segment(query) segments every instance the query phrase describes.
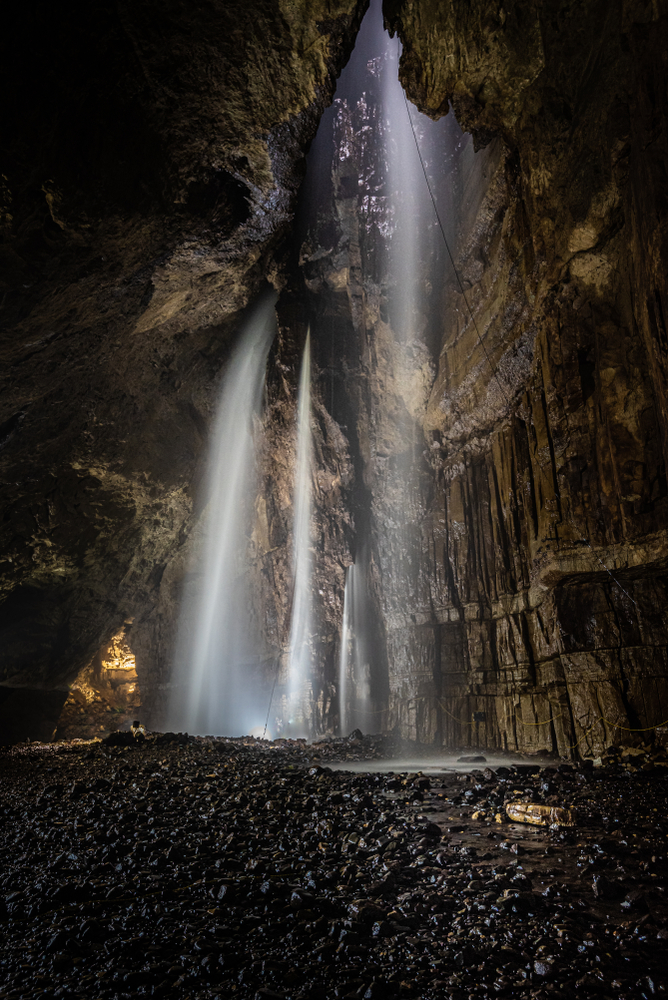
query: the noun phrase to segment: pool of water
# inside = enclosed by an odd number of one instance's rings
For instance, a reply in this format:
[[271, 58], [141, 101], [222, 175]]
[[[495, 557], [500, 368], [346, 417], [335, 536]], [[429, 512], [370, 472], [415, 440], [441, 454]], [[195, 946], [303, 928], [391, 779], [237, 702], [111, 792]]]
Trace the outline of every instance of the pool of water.
[[408, 773], [421, 772], [426, 775], [435, 775], [451, 773], [468, 773], [488, 767], [495, 769], [501, 766], [508, 767], [517, 766], [556, 767], [559, 761], [547, 756], [533, 756], [529, 759], [525, 756], [490, 752], [481, 753], [467, 752], [466, 753], [438, 754], [432, 756], [412, 755], [381, 759], [326, 761], [333, 770], [347, 771], [355, 773]]

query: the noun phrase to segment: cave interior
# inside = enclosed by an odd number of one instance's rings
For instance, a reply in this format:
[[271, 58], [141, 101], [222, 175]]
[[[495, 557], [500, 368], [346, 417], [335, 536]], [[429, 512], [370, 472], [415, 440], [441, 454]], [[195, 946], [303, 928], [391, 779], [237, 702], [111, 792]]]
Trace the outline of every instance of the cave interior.
[[[179, 637], [209, 585], [202, 567], [212, 515], [206, 492], [222, 382], [249, 314], [268, 286], [276, 297], [276, 331], [267, 357], [262, 408], [254, 417], [253, 479], [240, 573], [253, 635], [243, 663], [263, 705], [273, 689], [270, 733], [288, 735], [296, 711], [306, 736], [392, 729], [423, 743], [596, 757], [609, 746], [664, 738], [668, 718], [666, 589], [666, 99], [662, 3], [529, 4], [385, 2], [257, 3], [211, 3], [52, 9], [40, 2], [15, 14], [3, 67], [2, 272], [0, 715], [3, 742], [52, 738], [71, 687], [125, 627], [136, 665], [143, 719], [153, 729], [230, 723], [178, 714], [194, 653]], [[293, 608], [300, 603], [295, 566], [298, 383], [307, 328], [312, 346], [308, 662], [303, 669], [299, 709], [290, 708]], [[347, 578], [356, 589], [356, 625], [343, 621]]]
[[668, 735], [668, 5], [660, 0], [286, 0], [125, 0], [57, 5], [31, 0], [5, 12], [0, 47], [0, 319], [0, 999], [128, 1000], [134, 996], [303, 1000], [457, 1000], [583, 998], [643, 1000], [666, 994]]

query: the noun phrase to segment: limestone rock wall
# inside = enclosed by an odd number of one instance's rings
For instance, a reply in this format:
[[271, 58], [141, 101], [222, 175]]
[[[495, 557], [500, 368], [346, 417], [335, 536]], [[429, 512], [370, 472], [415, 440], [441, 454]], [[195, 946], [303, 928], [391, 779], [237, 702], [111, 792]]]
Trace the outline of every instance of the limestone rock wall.
[[195, 5], [176, 2], [166, 4], [69, 5], [59, 11], [42, 2], [13, 10], [3, 30], [0, 189], [0, 294], [3, 330], [0, 347], [0, 684], [15, 688], [62, 689], [131, 614], [137, 619], [133, 637], [142, 687], [158, 694], [165, 684], [186, 557], [184, 548], [198, 512], [193, 511], [219, 380], [244, 309], [267, 279], [282, 285], [277, 252], [293, 214], [305, 151], [351, 47], [365, 4], [340, 0], [304, 4], [269, 0], [251, 5], [217, 0]]
[[[376, 728], [398, 725], [406, 735], [437, 744], [594, 753], [610, 743], [645, 738], [632, 732], [668, 718], [665, 614], [666, 502], [662, 393], [644, 318], [638, 261], [645, 261], [637, 232], [661, 213], [645, 190], [641, 207], [632, 173], [631, 96], [619, 82], [632, 61], [626, 29], [643, 34], [631, 11], [590, 5], [577, 19], [566, 7], [536, 20], [522, 4], [513, 5], [503, 23], [465, 4], [385, 7], [404, 43], [403, 82], [417, 106], [438, 117], [452, 100], [459, 122], [474, 135], [432, 169], [461, 284], [456, 280], [439, 237], [431, 245], [415, 326], [422, 334], [404, 351], [388, 319], [392, 290], [387, 272], [387, 233], [393, 226], [381, 177], [387, 168], [372, 65], [363, 101], [339, 100], [332, 112], [330, 158], [297, 248], [300, 254], [279, 307], [281, 334], [272, 355], [252, 572], [269, 676], [275, 674], [279, 702], [286, 678], [291, 586], [290, 562], [296, 390], [305, 326], [311, 324], [315, 365], [314, 607], [318, 630], [309, 712], [316, 730], [337, 728], [336, 680], [345, 568], [366, 543]], [[605, 36], [605, 57], [592, 55], [593, 40]], [[175, 605], [169, 599], [163, 606], [166, 636]], [[634, 74], [634, 99], [642, 103], [645, 85]], [[662, 222], [645, 238], [661, 245]]]
[[667, 527], [668, 394], [666, 164], [668, 13], [664, 0], [606, 0], [493, 3], [489, 0], [384, 0], [385, 18], [404, 45], [400, 76], [410, 100], [435, 119], [448, 111], [474, 137], [445, 162], [431, 161], [461, 286], [436, 235], [425, 263], [415, 343], [400, 351], [391, 329], [392, 290], [383, 275], [388, 209], [374, 171], [383, 152], [373, 99], [333, 111], [339, 151], [314, 227], [298, 221], [293, 244], [284, 242], [294, 215], [305, 152], [352, 46], [366, 3], [347, 1], [156, 4], [16, 6], [4, 35], [0, 181], [0, 729], [19, 719], [10, 736], [51, 734], [68, 684], [130, 616], [146, 722], [161, 723], [184, 581], [201, 538], [200, 482], [220, 378], [245, 309], [267, 279], [280, 289], [279, 334], [270, 357], [250, 571], [266, 677], [284, 689], [292, 586], [290, 566], [296, 394], [306, 326], [311, 323], [314, 351], [314, 600], [319, 626], [309, 710], [316, 731], [337, 728], [336, 675], [346, 566], [364, 550], [376, 728], [398, 725], [406, 735], [433, 742], [591, 753], [668, 718]]
[[457, 240], [457, 263], [475, 325], [457, 283], [448, 282], [443, 299], [457, 307], [442, 310], [440, 361], [423, 426], [436, 445], [430, 453], [435, 487], [422, 521], [428, 594], [417, 629], [407, 622], [404, 643], [439, 667], [436, 677], [420, 679], [409, 666], [391, 682], [390, 703], [405, 727], [427, 739], [585, 752], [640, 737], [627, 730], [648, 727], [668, 718], [666, 587], [665, 381], [666, 219], [660, 163], [666, 163], [666, 10], [663, 4], [471, 4], [435, 1], [421, 5], [386, 3], [386, 14], [404, 42], [402, 75], [409, 97], [435, 117], [452, 105], [460, 123], [472, 132], [479, 151], [469, 175]]

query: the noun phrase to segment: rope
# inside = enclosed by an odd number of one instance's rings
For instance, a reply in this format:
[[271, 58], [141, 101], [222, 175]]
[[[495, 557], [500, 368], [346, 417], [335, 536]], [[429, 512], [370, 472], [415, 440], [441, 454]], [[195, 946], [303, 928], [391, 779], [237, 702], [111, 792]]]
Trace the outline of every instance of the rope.
[[461, 719], [459, 719], [448, 710], [440, 699], [437, 699], [440, 707], [444, 712], [456, 721], [462, 725], [466, 725], [470, 726], [479, 725], [475, 721], [471, 722]]
[[[668, 720], [646, 727], [626, 727], [611, 721], [601, 715], [595, 719], [593, 723], [585, 730], [583, 735], [577, 743], [568, 747], [568, 749], [575, 749], [599, 722], [603, 722], [612, 729], [618, 729], [625, 732], [635, 733], [648, 732], [668, 724]], [[563, 709], [558, 715], [553, 716], [549, 719], [542, 722], [526, 722], [515, 713], [515, 717], [523, 726], [529, 726], [538, 727], [549, 724], [564, 716]], [[580, 726], [581, 724], [580, 720], [576, 720]]]
[[[500, 380], [497, 371], [490, 358], [482, 338], [473, 312], [457, 269], [445, 232], [420, 148], [405, 92], [403, 95], [405, 107], [415, 146], [441, 235], [461, 293], [469, 313], [481, 347], [504, 398], [508, 404], [510, 401]], [[638, 604], [603, 561], [575, 522], [571, 514], [567, 512], [566, 517], [580, 537], [582, 542], [586, 544], [602, 567], [625, 596], [640, 611]], [[668, 720], [655, 725], [641, 728], [621, 726], [617, 723], [613, 723], [601, 715], [585, 731], [579, 741], [567, 749], [576, 749], [594, 727], [601, 721], [610, 727], [625, 732], [647, 732], [668, 724]], [[541, 722], [526, 722], [515, 713], [515, 718], [525, 726], [538, 727], [552, 723], [566, 714], [562, 708], [559, 714]], [[448, 710], [439, 699], [439, 704], [442, 710], [461, 725], [473, 726], [478, 724], [459, 719]]]
[[552, 716], [548, 719], [544, 721], [540, 722], [527, 722], [520, 718], [517, 714], [515, 711], [515, 719], [525, 726], [539, 727], [545, 725], [547, 725], [560, 718], [563, 717], [564, 713], [562, 710], [558, 715]]
[[640, 728], [635, 728], [625, 727], [615, 722], [615, 724], [601, 715], [596, 721], [602, 721], [612, 728], [616, 728], [628, 732], [647, 732], [663, 726], [668, 725], [668, 720], [656, 724], [648, 727]]
[[405, 93], [403, 93], [403, 97], [407, 115], [419, 160], [421, 165], [427, 188], [442, 237], [461, 293], [469, 313], [480, 344], [495, 379], [507, 404], [510, 404], [510, 400], [499, 378], [497, 371], [490, 358], [482, 338], [473, 312], [455, 264], [454, 258], [447, 240], [434, 195], [431, 187], [426, 168], [420, 149]]
[[267, 714], [263, 731], [262, 739], [265, 739], [268, 727], [269, 719], [274, 695], [279, 673], [280, 661], [280, 657], [276, 657], [276, 669], [268, 706]]
[[[647, 732], [668, 725], [668, 719], [647, 727], [625, 727], [616, 722], [612, 722], [602, 715], [597, 717], [594, 721], [585, 731], [584, 735], [578, 742], [568, 749], [575, 749], [584, 738], [598, 722], [602, 721], [611, 728], [615, 728], [626, 732]], [[522, 725], [526, 726], [537, 727], [550, 724], [560, 718], [564, 717], [565, 713], [563, 708], [558, 714], [540, 722], [527, 722], [522, 719], [515, 713], [515, 717]], [[441, 699], [437, 699], [439, 705], [444, 712], [460, 724], [469, 726], [478, 725], [478, 723], [465, 720], [456, 716], [447, 709]], [[580, 726], [582, 724], [581, 720], [576, 720]], [[429, 696], [423, 695], [422, 699]], [[551, 706], [554, 704], [549, 702]], [[561, 707], [557, 705], [553, 707]]]
[[582, 742], [583, 742], [599, 720], [595, 720], [589, 728], [585, 730], [582, 736], [575, 744], [567, 746], [566, 749], [577, 749]]

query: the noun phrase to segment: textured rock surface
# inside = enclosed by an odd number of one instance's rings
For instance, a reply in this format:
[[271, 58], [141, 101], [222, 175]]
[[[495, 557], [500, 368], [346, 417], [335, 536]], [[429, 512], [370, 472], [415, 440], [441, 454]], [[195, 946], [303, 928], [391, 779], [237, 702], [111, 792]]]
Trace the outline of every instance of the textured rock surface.
[[268, 275], [276, 280], [275, 250], [291, 217], [305, 150], [352, 43], [364, 4], [334, 0], [305, 4], [270, 2], [250, 5], [215, 1], [195, 6], [178, 3], [69, 8], [65, 15], [42, 4], [16, 11], [4, 35], [11, 48], [3, 57], [2, 270], [2, 409], [0, 421], [2, 495], [0, 585], [1, 684], [63, 687], [132, 613], [138, 616], [136, 642], [147, 671], [160, 664], [161, 646], [143, 624], [160, 602], [159, 585], [177, 590], [179, 551], [187, 536], [218, 379], [240, 313]]
[[265, 278], [285, 289], [278, 308], [280, 335], [272, 350], [251, 566], [268, 675], [284, 683], [291, 602], [290, 556], [296, 383], [307, 321], [313, 326], [316, 568], [313, 592], [320, 622], [311, 713], [316, 730], [336, 726], [336, 673], [345, 569], [366, 539], [377, 718], [423, 741], [592, 752], [668, 718], [667, 534], [666, 211], [668, 15], [661, 2], [468, 4], [465, 0], [385, 3], [385, 15], [404, 43], [401, 77], [411, 100], [434, 118], [453, 108], [473, 140], [435, 167], [439, 197], [452, 199], [444, 218], [468, 304], [436, 239], [421, 297], [421, 343], [399, 351], [387, 317], [392, 292], [383, 276], [384, 192], [372, 186], [381, 151], [373, 96], [363, 105], [341, 102], [335, 112], [339, 155], [316, 227], [297, 233], [298, 264], [280, 248], [295, 207], [303, 154], [353, 41], [364, 4], [332, 0], [303, 5], [267, 0], [259, 4], [125, 5], [61, 18], [39, 5], [6, 35], [18, 41], [3, 63], [11, 96], [1, 110], [7, 157], [2, 165], [2, 410], [0, 414], [0, 684], [61, 690], [129, 617], [145, 705], [160, 719], [189, 554], [201, 544], [200, 511], [194, 508], [221, 370], [245, 308]]
[[[426, 112], [438, 116], [452, 103], [459, 121], [484, 148], [468, 181], [485, 195], [461, 220], [457, 262], [482, 343], [456, 287], [445, 288], [445, 299], [459, 308], [444, 310], [441, 358], [423, 428], [439, 442], [431, 457], [436, 487], [424, 527], [429, 599], [423, 606], [424, 623], [412, 641], [416, 646], [428, 640], [440, 647], [441, 674], [427, 699], [432, 712], [423, 711], [422, 737], [439, 726], [447, 742], [477, 739], [514, 746], [589, 750], [633, 738], [623, 727], [651, 726], [667, 718], [666, 535], [664, 317], [667, 235], [662, 172], [666, 163], [665, 8], [632, 3], [536, 6], [535, 4], [392, 3], [389, 17], [405, 44], [401, 75], [410, 97]], [[471, 725], [473, 710], [486, 713], [485, 724]]]
[[[393, 743], [379, 738], [312, 745], [187, 738], [164, 734], [142, 741], [18, 746], [0, 756], [1, 851], [0, 916], [3, 938], [0, 990], [12, 998], [26, 993], [26, 965], [31, 964], [32, 995], [127, 996], [301, 1000], [471, 997], [482, 1000], [501, 995], [527, 1000], [550, 995], [631, 998], [661, 996], [668, 990], [665, 962], [668, 904], [665, 898], [666, 759], [608, 757], [602, 769], [492, 765], [465, 773], [412, 772], [350, 773], [317, 765], [316, 755], [332, 762], [356, 752], [365, 759], [357, 767], [388, 766], [375, 759]], [[553, 830], [503, 822], [504, 805], [523, 803], [547, 810], [554, 801], [577, 805], [579, 828]]]

